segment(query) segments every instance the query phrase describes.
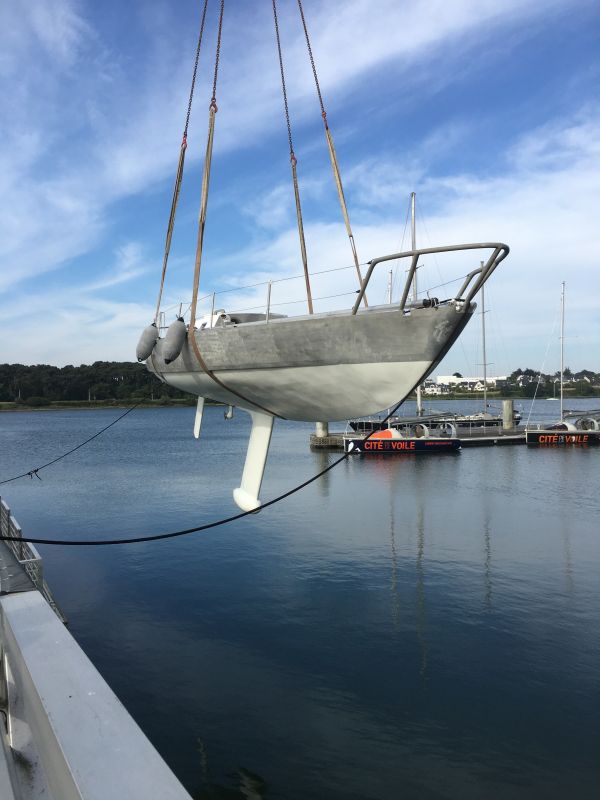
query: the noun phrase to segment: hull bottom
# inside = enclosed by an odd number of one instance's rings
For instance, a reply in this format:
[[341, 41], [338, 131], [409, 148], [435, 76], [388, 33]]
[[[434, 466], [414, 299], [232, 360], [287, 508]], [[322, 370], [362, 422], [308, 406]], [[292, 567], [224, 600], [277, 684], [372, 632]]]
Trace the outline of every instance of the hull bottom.
[[[275, 415], [287, 419], [312, 422], [346, 420], [361, 415], [376, 413], [403, 400], [430, 369], [432, 361], [411, 361], [399, 363], [342, 364], [310, 367], [221, 371], [215, 374], [227, 386], [252, 400]], [[238, 396], [215, 383], [205, 372], [190, 372], [168, 373], [168, 383], [184, 391], [249, 410], [254, 407], [241, 401]]]

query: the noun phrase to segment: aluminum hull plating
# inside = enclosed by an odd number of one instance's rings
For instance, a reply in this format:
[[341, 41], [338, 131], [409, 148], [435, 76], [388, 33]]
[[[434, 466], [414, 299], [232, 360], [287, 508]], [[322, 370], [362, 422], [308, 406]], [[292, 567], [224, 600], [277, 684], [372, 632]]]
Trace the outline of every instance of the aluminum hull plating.
[[195, 332], [197, 344], [207, 367], [224, 385], [217, 382], [202, 369], [188, 341], [177, 359], [167, 365], [162, 356], [162, 339], [158, 343], [146, 366], [163, 381], [192, 394], [251, 410], [261, 409], [283, 418], [308, 421], [339, 420], [373, 414], [404, 399], [436, 366], [466, 325], [476, 306], [450, 303], [431, 308], [421, 308], [405, 313], [396, 307], [384, 306], [361, 311], [357, 314], [335, 313], [220, 326]]

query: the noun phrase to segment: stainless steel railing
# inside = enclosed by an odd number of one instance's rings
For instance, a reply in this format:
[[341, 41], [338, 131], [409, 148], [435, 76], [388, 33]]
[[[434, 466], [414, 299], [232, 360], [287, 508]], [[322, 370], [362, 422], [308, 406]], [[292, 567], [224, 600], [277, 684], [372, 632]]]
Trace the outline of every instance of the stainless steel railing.
[[[454, 245], [441, 247], [417, 249], [375, 258], [369, 262], [369, 266], [351, 312], [356, 315], [375, 267], [382, 262], [410, 258], [411, 262], [400, 303], [400, 310], [405, 309], [409, 292], [412, 285], [419, 258], [423, 255], [480, 249], [492, 251], [485, 264], [467, 275], [454, 300], [463, 300], [467, 307], [475, 295], [492, 274], [499, 264], [509, 253], [508, 245], [501, 243], [472, 243], [468, 244]], [[468, 293], [464, 298], [463, 295], [468, 289]]]
[[24, 569], [34, 585], [39, 591], [45, 594], [45, 586], [43, 576], [43, 564], [41, 556], [33, 545], [22, 540], [22, 531], [4, 499], [0, 498], [0, 534], [8, 539], [4, 542]]

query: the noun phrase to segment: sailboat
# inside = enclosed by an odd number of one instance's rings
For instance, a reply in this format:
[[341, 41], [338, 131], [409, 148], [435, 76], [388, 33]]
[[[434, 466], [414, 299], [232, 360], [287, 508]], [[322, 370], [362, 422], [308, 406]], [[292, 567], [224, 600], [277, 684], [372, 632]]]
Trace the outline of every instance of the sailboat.
[[[259, 495], [275, 418], [316, 422], [343, 420], [371, 414], [399, 403], [425, 379], [446, 354], [475, 312], [474, 298], [510, 250], [503, 242], [480, 242], [410, 250], [371, 257], [363, 277], [352, 234], [337, 159], [317, 77], [302, 2], [298, 4], [325, 128], [325, 134], [338, 194], [358, 278], [358, 291], [351, 309], [315, 313], [311, 291], [297, 178], [297, 161], [293, 148], [276, 6], [273, 1], [275, 29], [290, 150], [290, 158], [307, 299], [308, 313], [297, 316], [274, 315], [268, 305], [264, 313], [241, 313], [221, 308], [197, 320], [196, 310], [216, 114], [216, 90], [222, 26], [223, 3], [219, 19], [212, 98], [209, 107], [209, 130], [204, 167], [190, 319], [179, 318], [169, 326], [164, 338], [159, 336], [160, 303], [185, 153], [187, 130], [186, 122], [167, 235], [161, 285], [154, 322], [143, 331], [136, 354], [161, 381], [198, 397], [193, 435], [200, 436], [205, 397], [245, 411], [251, 416], [252, 425], [241, 484], [233, 493], [235, 503], [246, 512], [260, 508]], [[473, 251], [486, 251], [482, 266], [468, 273], [456, 295], [443, 300], [408, 298], [421, 255]], [[368, 306], [366, 292], [375, 270], [384, 263], [403, 260], [409, 264], [406, 282], [399, 303], [392, 305]]]
[[566, 412], [564, 408], [564, 334], [565, 312], [565, 282], [562, 282], [561, 299], [560, 367], [560, 417], [557, 422], [548, 426], [531, 428], [527, 426], [525, 434], [527, 445], [541, 447], [554, 447], [575, 446], [584, 447], [596, 445], [600, 445], [600, 411]]

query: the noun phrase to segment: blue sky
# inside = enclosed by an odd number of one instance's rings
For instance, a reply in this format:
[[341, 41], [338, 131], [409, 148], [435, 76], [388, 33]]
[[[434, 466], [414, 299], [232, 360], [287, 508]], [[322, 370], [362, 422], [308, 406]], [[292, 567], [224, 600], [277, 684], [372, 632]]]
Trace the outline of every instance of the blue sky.
[[[558, 311], [561, 280], [567, 281], [566, 362], [573, 369], [600, 369], [600, 207], [600, 5], [584, 0], [515, 1], [387, 2], [304, 0], [305, 11], [361, 261], [398, 250], [402, 244], [409, 193], [417, 191], [419, 245], [431, 246], [472, 241], [506, 241], [512, 250], [486, 289], [489, 372], [502, 375], [521, 365], [553, 371], [558, 367]], [[157, 294], [167, 218], [187, 102], [201, 2], [33, 0], [5, 0], [0, 10], [0, 178], [3, 205], [0, 220], [0, 313], [4, 334], [0, 361], [61, 364], [132, 358], [140, 331], [151, 319]], [[218, 300], [228, 310], [264, 305], [265, 286], [243, 291], [239, 287], [300, 274], [301, 270], [270, 0], [226, 1], [216, 131], [201, 291], [232, 289]], [[331, 175], [320, 116], [296, 4], [291, 0], [279, 0], [280, 23], [311, 270], [350, 266], [351, 258]], [[174, 237], [164, 301], [168, 320], [190, 296], [218, 2], [211, 0], [191, 124], [186, 172]], [[437, 372], [481, 373], [480, 323], [474, 320]], [[350, 303], [355, 286], [349, 269], [314, 278], [316, 311]], [[419, 285], [425, 290], [463, 275], [478, 264], [469, 259], [425, 262]], [[290, 280], [274, 285], [274, 303], [303, 300], [302, 280]], [[384, 302], [387, 274], [383, 268], [370, 289], [371, 302]], [[305, 305], [297, 302], [276, 310], [297, 314]], [[397, 296], [402, 275], [397, 273], [394, 284]]]

